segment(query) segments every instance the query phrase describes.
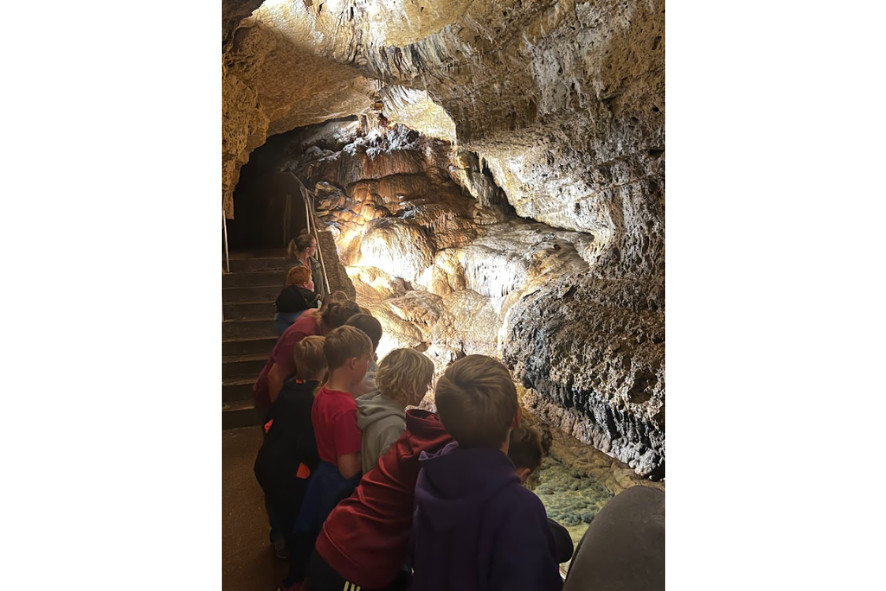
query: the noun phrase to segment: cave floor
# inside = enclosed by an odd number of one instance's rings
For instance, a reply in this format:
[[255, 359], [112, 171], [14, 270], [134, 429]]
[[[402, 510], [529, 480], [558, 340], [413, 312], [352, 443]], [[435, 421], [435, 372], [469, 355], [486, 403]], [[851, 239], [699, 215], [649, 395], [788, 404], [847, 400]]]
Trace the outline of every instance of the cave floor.
[[222, 430], [222, 581], [224, 591], [252, 591], [273, 590], [286, 573], [286, 564], [274, 556], [268, 537], [269, 529], [264, 507], [263, 493], [254, 476], [253, 463], [262, 442], [260, 428], [256, 426]]

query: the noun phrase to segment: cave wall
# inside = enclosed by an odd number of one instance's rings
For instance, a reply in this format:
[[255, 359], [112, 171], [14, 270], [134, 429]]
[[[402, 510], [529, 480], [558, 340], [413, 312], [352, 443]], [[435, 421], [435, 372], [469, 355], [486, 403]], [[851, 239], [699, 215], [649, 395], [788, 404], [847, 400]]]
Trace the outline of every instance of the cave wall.
[[[326, 174], [329, 221], [338, 233], [336, 240], [356, 287], [385, 284], [390, 300], [408, 298], [399, 304], [380, 304], [374, 313], [419, 319], [403, 323], [402, 340], [442, 347], [441, 359], [459, 350], [496, 351], [531, 390], [536, 409], [582, 439], [631, 464], [640, 473], [658, 478], [664, 474], [664, 7], [663, 1], [422, 2], [419, 8], [406, 0], [380, 4], [352, 0], [335, 3], [267, 2], [240, 23], [224, 56], [223, 200], [228, 216], [236, 216], [230, 198], [240, 167], [267, 135], [380, 106], [392, 122], [404, 123], [430, 137], [454, 142], [455, 153], [444, 167], [402, 153], [393, 160], [354, 154], [340, 158]], [[416, 227], [428, 245], [399, 255], [416, 257], [408, 278], [391, 277], [390, 269], [350, 264], [379, 257], [379, 247], [417, 237]], [[550, 265], [549, 271], [515, 283], [523, 266]], [[511, 283], [505, 294], [483, 294], [483, 284]], [[440, 172], [445, 171], [462, 193], [450, 193]], [[394, 221], [408, 211], [429, 223]], [[432, 253], [434, 264], [424, 278], [417, 272]], [[361, 251], [366, 219], [372, 226], [366, 248]], [[434, 240], [453, 241], [442, 249]], [[504, 267], [510, 279], [495, 276]]]

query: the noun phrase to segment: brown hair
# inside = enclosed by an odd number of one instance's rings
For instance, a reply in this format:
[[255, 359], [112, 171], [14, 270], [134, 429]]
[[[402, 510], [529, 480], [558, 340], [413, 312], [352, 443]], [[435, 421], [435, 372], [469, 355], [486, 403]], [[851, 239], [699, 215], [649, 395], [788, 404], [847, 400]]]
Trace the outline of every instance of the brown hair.
[[351, 358], [369, 355], [372, 351], [372, 344], [369, 338], [363, 331], [351, 326], [341, 326], [330, 331], [326, 337], [323, 348], [327, 363], [327, 367], [330, 372], [341, 367]]
[[293, 359], [295, 363], [297, 375], [300, 379], [308, 381], [320, 381], [327, 370], [327, 363], [324, 351], [324, 346], [326, 338], [322, 336], [308, 336], [296, 343], [293, 349]]
[[509, 371], [501, 362], [484, 355], [469, 355], [452, 363], [445, 371], [436, 386], [435, 399], [440, 419], [446, 429], [463, 448], [486, 447], [498, 448], [504, 442], [518, 409], [517, 393]]
[[326, 297], [324, 301], [327, 305], [332, 302], [342, 302], [347, 301], [350, 299], [344, 291], [340, 290], [335, 290]]
[[512, 430], [510, 435], [508, 456], [512, 461], [516, 468], [528, 468], [530, 472], [534, 472], [540, 467], [543, 453], [540, 437], [537, 431], [531, 427], [522, 426]]
[[296, 266], [290, 268], [287, 274], [286, 282], [286, 286], [297, 285], [304, 285], [311, 277], [311, 271], [303, 266]]
[[377, 349], [383, 330], [380, 322], [370, 314], [366, 313], [360, 313], [352, 316], [346, 321], [345, 325], [353, 326], [361, 330], [369, 336], [373, 346], [373, 352]]
[[323, 306], [320, 316], [326, 331], [343, 326], [349, 318], [354, 315], [359, 313], [359, 308], [355, 301], [349, 300], [342, 301], [344, 302], [333, 301]]
[[405, 406], [410, 403], [417, 404], [419, 400], [411, 403], [412, 397], [420, 397], [425, 394], [433, 378], [434, 366], [432, 361], [426, 356], [412, 349], [406, 348], [394, 349], [380, 361], [375, 377], [375, 382], [382, 396], [386, 398], [400, 402]]
[[297, 237], [291, 240], [288, 246], [288, 256], [291, 258], [299, 258], [298, 254], [306, 250], [311, 247], [311, 245], [315, 243], [315, 238], [305, 230], [300, 233]]

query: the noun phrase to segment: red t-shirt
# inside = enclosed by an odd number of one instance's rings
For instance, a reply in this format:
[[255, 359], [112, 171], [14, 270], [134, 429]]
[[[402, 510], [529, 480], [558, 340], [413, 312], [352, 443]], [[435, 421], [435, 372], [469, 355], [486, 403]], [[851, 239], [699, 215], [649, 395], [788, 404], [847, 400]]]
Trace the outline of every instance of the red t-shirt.
[[319, 319], [316, 314], [306, 311], [298, 317], [294, 323], [282, 334], [275, 345], [269, 358], [262, 370], [253, 388], [253, 394], [256, 408], [264, 410], [270, 408], [270, 401], [268, 375], [271, 368], [275, 363], [285, 371], [284, 377], [287, 377], [294, 372], [293, 350], [296, 343], [308, 336], [323, 335], [318, 325]]
[[330, 390], [324, 385], [316, 395], [312, 410], [312, 422], [314, 429], [318, 453], [321, 460], [337, 466], [339, 456], [361, 452], [362, 433], [357, 424], [357, 408], [356, 401], [350, 393], [336, 390]]

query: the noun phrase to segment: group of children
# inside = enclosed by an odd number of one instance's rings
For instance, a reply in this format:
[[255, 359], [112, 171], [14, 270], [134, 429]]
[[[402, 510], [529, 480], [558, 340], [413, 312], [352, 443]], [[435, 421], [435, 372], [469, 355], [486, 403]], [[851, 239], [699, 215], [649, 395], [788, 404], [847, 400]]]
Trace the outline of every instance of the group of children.
[[465, 591], [487, 589], [559, 590], [563, 586], [557, 563], [570, 559], [573, 545], [564, 529], [547, 518], [543, 504], [522, 482], [542, 463], [538, 434], [522, 426], [515, 386], [507, 367], [491, 357], [471, 354], [452, 363], [437, 382], [435, 393], [437, 414], [415, 408], [431, 386], [435, 367], [428, 357], [412, 349], [394, 349], [375, 368], [374, 353], [381, 336], [381, 324], [351, 301], [335, 296], [316, 314], [306, 312], [282, 334], [256, 388], [256, 399], [268, 396], [266, 437], [255, 463], [255, 474], [264, 491], [277, 556], [288, 555], [289, 573], [280, 588], [317, 591], [364, 590]]

